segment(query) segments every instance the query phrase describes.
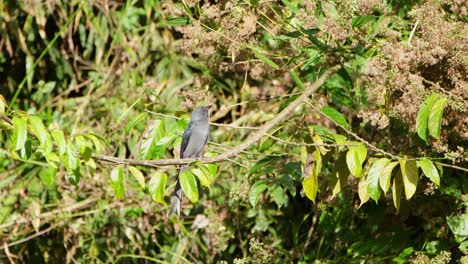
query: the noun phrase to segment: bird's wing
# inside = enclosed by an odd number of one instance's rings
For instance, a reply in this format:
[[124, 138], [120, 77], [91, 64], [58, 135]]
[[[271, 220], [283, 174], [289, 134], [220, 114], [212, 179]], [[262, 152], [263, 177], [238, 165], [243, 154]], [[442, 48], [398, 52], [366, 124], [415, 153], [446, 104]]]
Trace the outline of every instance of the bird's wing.
[[193, 123], [191, 121], [185, 130], [183, 134], [182, 141], [180, 149], [180, 158], [184, 158], [183, 155], [188, 145], [190, 139], [192, 127], [193, 127]]

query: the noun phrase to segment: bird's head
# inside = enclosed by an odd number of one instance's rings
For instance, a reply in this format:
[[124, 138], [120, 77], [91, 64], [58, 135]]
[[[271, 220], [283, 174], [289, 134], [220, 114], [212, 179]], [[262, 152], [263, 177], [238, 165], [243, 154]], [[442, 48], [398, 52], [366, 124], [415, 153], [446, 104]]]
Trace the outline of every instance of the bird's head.
[[209, 111], [212, 106], [211, 105], [207, 105], [205, 106], [201, 106], [197, 107], [192, 111], [191, 118], [192, 121], [201, 120], [205, 120], [209, 118]]

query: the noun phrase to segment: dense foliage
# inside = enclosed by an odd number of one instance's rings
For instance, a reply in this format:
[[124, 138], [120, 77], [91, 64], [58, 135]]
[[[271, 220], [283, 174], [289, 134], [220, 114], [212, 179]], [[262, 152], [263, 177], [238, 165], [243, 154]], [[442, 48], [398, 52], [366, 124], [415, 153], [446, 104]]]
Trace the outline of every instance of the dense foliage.
[[[459, 0], [423, 1], [396, 0], [332, 1], [154, 1], [56, 1], [0, 1], [0, 262], [43, 263], [216, 263], [366, 263], [468, 263], [468, 153], [468, 2]], [[167, 216], [169, 201], [178, 167], [157, 162], [177, 160], [182, 132], [187, 125], [191, 108], [213, 104], [211, 137], [205, 156], [210, 158], [239, 148], [239, 152], [215, 163], [196, 160], [180, 178], [185, 197], [181, 218]], [[258, 134], [260, 139], [243, 146]], [[273, 126], [263, 135], [261, 127]]]

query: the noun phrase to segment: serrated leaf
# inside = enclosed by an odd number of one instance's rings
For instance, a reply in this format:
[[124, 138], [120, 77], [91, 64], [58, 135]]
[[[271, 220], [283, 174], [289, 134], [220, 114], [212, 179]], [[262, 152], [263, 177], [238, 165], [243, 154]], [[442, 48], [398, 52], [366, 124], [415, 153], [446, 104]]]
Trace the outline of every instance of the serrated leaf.
[[412, 160], [400, 160], [400, 165], [405, 193], [406, 199], [408, 200], [413, 196], [416, 191], [417, 185], [419, 178], [418, 173], [418, 169], [416, 163], [416, 161]]
[[385, 196], [388, 191], [390, 187], [392, 171], [399, 163], [398, 161], [394, 161], [396, 162], [391, 162], [387, 164], [384, 168], [379, 180], [380, 184], [381, 187], [384, 192]]
[[115, 192], [116, 198], [120, 199], [124, 197], [125, 193], [124, 184], [124, 171], [122, 167], [119, 166], [114, 168], [111, 172], [111, 176], [110, 178], [111, 182], [111, 186]]
[[433, 94], [429, 95], [425, 100], [421, 106], [418, 112], [416, 122], [416, 129], [418, 134], [420, 138], [427, 142], [427, 137], [428, 125], [429, 115], [434, 104], [440, 95], [436, 93]]
[[135, 178], [141, 187], [142, 188], [144, 189], [145, 187], [145, 179], [143, 174], [140, 170], [135, 167], [131, 166], [128, 166], [128, 168], [130, 172]]
[[358, 194], [361, 202], [360, 203], [359, 207], [360, 207], [367, 202], [370, 198], [368, 191], [368, 186], [367, 182], [366, 177], [362, 177], [359, 182], [358, 185]]
[[348, 129], [349, 129], [349, 125], [345, 118], [340, 112], [333, 108], [329, 106], [324, 106], [323, 108], [322, 106], [321, 112], [337, 123]]
[[192, 203], [196, 203], [198, 201], [199, 197], [198, 188], [195, 176], [194, 175], [190, 170], [187, 169], [182, 171], [179, 177], [181, 187], [182, 187], [183, 192], [188, 198]]
[[346, 160], [349, 170], [353, 176], [358, 177], [360, 177], [362, 172], [362, 166], [366, 158], [367, 154], [367, 150], [365, 146], [361, 144], [358, 146], [353, 146], [349, 147], [349, 149], [346, 155]]
[[261, 194], [267, 189], [267, 185], [265, 180], [259, 180], [252, 185], [249, 192], [249, 200], [250, 204], [255, 208], [259, 200]]
[[394, 205], [397, 211], [398, 212], [400, 208], [400, 205], [403, 188], [402, 171], [400, 166], [400, 170], [398, 170], [394, 178], [393, 177], [392, 190], [392, 197]]
[[262, 61], [266, 64], [274, 68], [275, 69], [279, 69], [280, 67], [274, 62], [259, 52], [255, 50], [253, 50], [254, 53], [256, 57]]
[[429, 134], [433, 137], [437, 139], [440, 139], [441, 127], [442, 118], [443, 110], [444, 110], [447, 99], [448, 98], [439, 98], [434, 104], [430, 112], [428, 122], [428, 126]]
[[417, 162], [417, 166], [422, 169], [423, 173], [437, 186], [440, 186], [440, 177], [438, 171], [436, 167], [431, 160], [426, 159], [422, 159], [418, 161]]
[[13, 126], [13, 132], [12, 141], [16, 151], [23, 149], [24, 149], [27, 138], [27, 130], [26, 119], [22, 117], [18, 117], [16, 116], [12, 118]]
[[134, 118], [126, 125], [125, 130], [125, 134], [128, 135], [131, 130], [138, 124], [145, 119], [147, 114], [145, 113], [141, 113], [141, 114]]
[[165, 204], [164, 197], [164, 193], [167, 180], [167, 174], [163, 172], [158, 171], [153, 174], [152, 175], [150, 180], [148, 184], [148, 190], [153, 200], [160, 203]]
[[65, 139], [64, 134], [62, 130], [53, 130], [52, 129], [51, 134], [57, 146], [60, 157], [61, 156], [66, 152], [67, 144]]
[[367, 190], [369, 194], [369, 195], [377, 204], [381, 194], [379, 184], [379, 180], [381, 176], [386, 165], [390, 163], [390, 160], [386, 158], [383, 158], [376, 160], [372, 165], [366, 178], [367, 180]]

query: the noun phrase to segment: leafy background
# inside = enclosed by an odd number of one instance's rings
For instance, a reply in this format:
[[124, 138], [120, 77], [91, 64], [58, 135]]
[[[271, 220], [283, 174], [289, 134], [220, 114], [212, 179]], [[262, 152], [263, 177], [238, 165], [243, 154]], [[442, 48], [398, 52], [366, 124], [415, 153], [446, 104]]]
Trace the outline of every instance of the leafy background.
[[[434, 263], [467, 262], [468, 197], [467, 164], [468, 117], [467, 112], [468, 26], [467, 3], [463, 1], [231, 1], [209, 2], [187, 1], [56, 1], [0, 1], [0, 112], [1, 116], [0, 165], [0, 258], [2, 262], [46, 263], [234, 262], [243, 263], [299, 262], [304, 263]], [[186, 193], [182, 219], [167, 218], [167, 201], [175, 183], [176, 167], [127, 166], [99, 161], [95, 155], [151, 160], [177, 157], [181, 135], [188, 122], [188, 111], [199, 104], [214, 104], [212, 134], [207, 154], [213, 156], [233, 148], [248, 139], [255, 129], [276, 116], [330, 67], [337, 64], [342, 66], [307, 103], [302, 105], [252, 147], [229, 160], [215, 165], [193, 164]]]

